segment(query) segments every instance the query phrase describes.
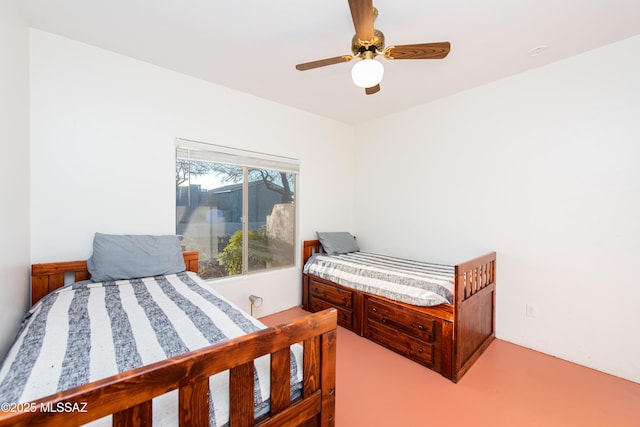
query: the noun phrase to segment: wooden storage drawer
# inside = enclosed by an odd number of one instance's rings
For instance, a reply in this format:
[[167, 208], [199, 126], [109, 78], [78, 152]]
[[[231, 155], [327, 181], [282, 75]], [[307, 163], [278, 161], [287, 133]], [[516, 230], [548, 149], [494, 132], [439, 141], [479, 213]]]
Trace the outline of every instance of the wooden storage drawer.
[[405, 334], [397, 329], [369, 319], [366, 331], [366, 337], [371, 340], [424, 365], [430, 368], [434, 368], [434, 354], [435, 352], [433, 344], [419, 340]]
[[370, 321], [375, 321], [388, 326], [405, 332], [423, 341], [432, 342], [435, 340], [435, 333], [436, 321], [430, 317], [394, 306], [373, 298], [368, 298], [366, 304], [367, 311], [366, 316]]
[[312, 296], [310, 299], [310, 306], [311, 312], [315, 312], [323, 310], [329, 308], [336, 308], [338, 312], [337, 315], [337, 321], [339, 325], [349, 329], [353, 331], [353, 316], [351, 311], [338, 306], [335, 306], [321, 299]]
[[342, 307], [350, 309], [353, 307], [353, 292], [328, 285], [313, 279], [310, 280], [310, 296], [313, 297], [320, 298], [339, 307]]

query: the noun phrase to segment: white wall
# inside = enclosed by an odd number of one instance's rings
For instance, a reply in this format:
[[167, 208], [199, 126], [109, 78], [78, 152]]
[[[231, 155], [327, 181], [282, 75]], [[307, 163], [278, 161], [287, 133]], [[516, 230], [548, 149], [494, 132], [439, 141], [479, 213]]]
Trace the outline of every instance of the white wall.
[[[180, 137], [301, 158], [299, 240], [313, 237], [315, 229], [354, 231], [364, 249], [453, 263], [493, 249], [498, 251], [497, 337], [632, 380], [640, 383], [640, 342], [634, 335], [640, 316], [634, 302], [640, 300], [640, 287], [633, 282], [633, 267], [639, 258], [640, 176], [636, 164], [639, 152], [640, 41], [638, 37], [354, 128], [43, 32], [31, 30], [32, 262], [87, 258], [91, 251], [91, 235], [96, 231], [119, 233], [170, 233], [174, 231], [173, 138]], [[293, 306], [300, 302], [299, 269], [285, 270], [219, 282], [214, 286], [246, 308], [248, 293], [268, 294], [258, 316]], [[525, 304], [535, 305], [537, 317], [525, 317]], [[18, 246], [27, 244], [21, 232]]]
[[0, 234], [2, 241], [0, 248], [0, 285], [2, 289], [2, 298], [0, 298], [0, 359], [2, 359], [16, 333], [22, 316], [28, 307], [29, 293], [29, 143], [29, 100], [28, 59], [29, 35], [22, 13], [22, 2], [18, 0], [0, 1], [0, 143], [2, 155], [0, 157], [0, 174], [2, 207], [0, 211]]
[[[640, 36], [357, 127], [356, 198], [354, 213], [355, 231], [364, 249], [453, 263], [493, 249], [498, 252], [497, 301], [497, 337], [640, 383], [640, 341], [638, 337], [640, 289], [635, 270], [640, 259], [640, 87]], [[526, 303], [535, 306], [536, 318], [525, 316]]]
[[[143, 234], [152, 233], [175, 233], [174, 139], [178, 137], [297, 158], [302, 162], [299, 183], [299, 240], [313, 238], [316, 227], [331, 229], [351, 229], [353, 188], [354, 131], [352, 127], [218, 86], [110, 52], [37, 30], [31, 30], [32, 194], [32, 262], [86, 259], [90, 254], [94, 232]], [[263, 295], [264, 303], [254, 314], [261, 316], [300, 304], [300, 267], [216, 282], [214, 286], [239, 305], [249, 309], [248, 294]]]

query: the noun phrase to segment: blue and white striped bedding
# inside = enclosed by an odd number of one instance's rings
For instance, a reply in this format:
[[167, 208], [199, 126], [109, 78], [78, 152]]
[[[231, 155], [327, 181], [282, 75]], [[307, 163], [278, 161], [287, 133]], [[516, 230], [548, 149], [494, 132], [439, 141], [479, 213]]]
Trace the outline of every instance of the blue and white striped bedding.
[[[184, 272], [171, 275], [111, 282], [71, 285], [53, 292], [41, 300], [28, 312], [14, 344], [0, 368], [0, 402], [19, 403], [31, 401], [65, 389], [80, 385], [261, 329], [266, 327], [210, 288], [194, 273]], [[212, 426], [225, 426], [229, 420], [228, 371], [210, 378], [210, 410]], [[255, 398], [256, 414], [267, 413], [270, 390], [269, 355], [255, 360]], [[153, 406], [154, 425], [177, 425], [177, 390], [154, 399]], [[291, 368], [291, 392], [293, 397], [301, 389], [302, 373], [302, 347], [296, 344], [292, 347]]]
[[445, 303], [452, 304], [454, 289], [454, 267], [450, 266], [423, 262], [359, 251], [336, 255], [318, 254], [313, 255], [304, 266], [304, 273], [309, 274], [361, 291], [418, 306], [432, 306]]

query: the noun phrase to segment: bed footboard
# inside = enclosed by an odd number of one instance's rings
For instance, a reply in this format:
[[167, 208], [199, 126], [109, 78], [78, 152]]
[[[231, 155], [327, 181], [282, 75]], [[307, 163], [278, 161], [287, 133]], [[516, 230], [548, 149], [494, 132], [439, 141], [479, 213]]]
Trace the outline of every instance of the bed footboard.
[[[336, 339], [336, 310], [331, 309], [309, 315], [289, 323], [265, 329], [199, 350], [132, 370], [101, 380], [52, 395], [28, 404], [21, 405], [22, 411], [0, 413], [0, 426], [65, 425], [80, 425], [113, 413], [113, 426], [152, 425], [152, 398], [179, 388], [179, 425], [209, 425], [209, 377], [225, 370], [230, 370], [230, 426], [252, 426], [259, 422], [261, 426], [333, 426], [335, 409]], [[254, 420], [253, 359], [271, 353], [271, 413], [260, 420]], [[297, 401], [289, 402], [289, 346], [301, 342], [304, 346], [304, 366], [302, 395]], [[69, 410], [57, 411], [58, 407]]]
[[457, 382], [495, 338], [495, 313], [496, 253], [492, 252], [455, 266], [455, 291], [453, 345], [453, 359], [454, 363], [453, 372], [453, 381]]

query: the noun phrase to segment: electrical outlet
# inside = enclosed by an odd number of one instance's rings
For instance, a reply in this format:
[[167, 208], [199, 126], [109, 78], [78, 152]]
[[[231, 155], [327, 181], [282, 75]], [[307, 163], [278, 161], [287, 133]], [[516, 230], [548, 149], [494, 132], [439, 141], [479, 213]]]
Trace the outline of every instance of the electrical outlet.
[[536, 308], [534, 305], [530, 304], [526, 304], [526, 316], [534, 318], [536, 317]]

